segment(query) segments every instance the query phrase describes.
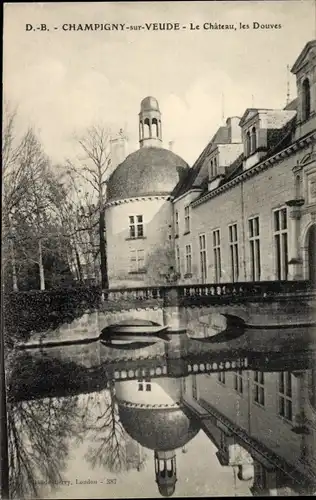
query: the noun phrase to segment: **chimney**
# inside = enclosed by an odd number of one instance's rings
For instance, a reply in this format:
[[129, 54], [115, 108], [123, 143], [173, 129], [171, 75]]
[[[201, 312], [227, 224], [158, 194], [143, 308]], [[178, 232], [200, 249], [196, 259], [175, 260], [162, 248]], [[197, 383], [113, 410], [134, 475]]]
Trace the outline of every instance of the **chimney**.
[[111, 143], [111, 174], [115, 170], [118, 165], [123, 162], [127, 155], [127, 147], [128, 139], [124, 133], [123, 129], [120, 129], [119, 133], [115, 136], [111, 138], [110, 145]]
[[226, 125], [229, 129], [229, 139], [230, 143], [240, 143], [242, 142], [241, 135], [241, 127], [239, 126], [240, 120], [240, 118], [236, 116], [232, 117], [228, 117], [226, 121]]
[[172, 151], [173, 151], [174, 141], [169, 141], [168, 146], [169, 146], [169, 150]]

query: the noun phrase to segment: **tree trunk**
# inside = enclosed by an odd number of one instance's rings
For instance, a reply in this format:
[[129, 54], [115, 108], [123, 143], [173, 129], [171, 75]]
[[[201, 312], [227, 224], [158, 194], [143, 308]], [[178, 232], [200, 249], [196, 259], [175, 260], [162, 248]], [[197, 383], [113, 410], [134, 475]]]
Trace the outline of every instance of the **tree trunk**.
[[17, 276], [16, 265], [15, 256], [13, 239], [11, 237], [10, 242], [11, 257], [12, 271], [12, 277], [13, 287], [13, 291], [18, 291], [18, 283]]
[[42, 247], [42, 243], [40, 238], [38, 243], [39, 257], [39, 265], [40, 283], [40, 290], [45, 290], [45, 284], [44, 269], [43, 262]]
[[107, 289], [108, 287], [107, 263], [106, 258], [105, 235], [105, 212], [103, 208], [101, 211], [100, 209], [99, 224], [99, 233], [100, 255], [100, 260], [101, 280], [101, 284], [102, 290]]
[[78, 279], [81, 283], [83, 279], [83, 277], [82, 268], [79, 254], [77, 248], [75, 248], [75, 254], [77, 267]]

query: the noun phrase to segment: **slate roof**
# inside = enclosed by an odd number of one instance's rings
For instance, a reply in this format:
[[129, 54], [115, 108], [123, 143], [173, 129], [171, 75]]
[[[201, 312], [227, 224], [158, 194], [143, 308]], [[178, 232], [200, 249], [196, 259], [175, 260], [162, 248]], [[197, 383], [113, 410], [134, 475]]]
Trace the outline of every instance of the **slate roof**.
[[201, 170], [203, 166], [205, 160], [217, 144], [229, 144], [229, 127], [225, 126], [221, 126], [204, 149], [198, 158], [193, 165], [188, 174], [176, 187], [173, 193], [172, 192], [173, 196], [178, 197], [180, 196], [193, 187], [198, 187], [199, 185], [196, 181]]
[[182, 158], [171, 151], [163, 148], [155, 147], [143, 147], [129, 155], [115, 170], [111, 175], [108, 181], [107, 188], [107, 201], [150, 195], [164, 195], [169, 194], [173, 191], [175, 187], [189, 171], [189, 166]]
[[119, 414], [120, 420], [124, 428], [130, 436], [143, 446], [149, 449], [160, 451], [170, 451], [182, 447], [192, 439], [200, 431], [200, 424], [195, 416], [186, 409], [177, 408], [175, 409], [161, 409], [157, 408], [153, 409], [128, 407], [119, 404]]
[[[195, 183], [205, 159], [208, 155], [214, 146], [217, 135], [216, 133], [214, 137], [209, 143], [195, 163], [191, 170], [192, 170], [182, 184], [181, 189], [177, 188], [177, 196], [186, 192], [194, 187], [198, 187], [201, 189], [201, 193], [198, 198], [203, 197], [208, 190], [208, 172], [204, 172], [204, 176], [200, 180], [199, 184]], [[296, 115], [280, 129], [274, 131], [273, 143], [267, 151], [265, 156], [260, 160], [262, 161], [276, 154], [286, 148], [293, 142], [296, 125]], [[233, 163], [226, 168], [225, 176], [221, 181], [218, 187], [228, 182], [239, 175], [243, 170], [243, 166], [244, 154], [241, 154]], [[296, 110], [298, 101], [295, 97], [283, 110]], [[227, 128], [227, 135], [228, 133], [228, 127], [220, 127], [219, 132], [220, 132], [219, 137], [224, 142], [217, 142], [217, 144], [222, 144], [229, 143], [229, 141], [225, 142], [225, 134], [221, 130]]]

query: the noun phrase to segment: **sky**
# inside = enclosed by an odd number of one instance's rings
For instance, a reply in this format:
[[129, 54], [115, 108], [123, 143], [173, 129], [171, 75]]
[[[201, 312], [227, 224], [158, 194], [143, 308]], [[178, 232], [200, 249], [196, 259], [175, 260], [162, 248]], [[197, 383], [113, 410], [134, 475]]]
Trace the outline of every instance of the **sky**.
[[[314, 0], [261, 1], [145, 2], [14, 3], [5, 5], [4, 28], [4, 98], [18, 109], [18, 130], [33, 126], [40, 137], [47, 153], [56, 164], [73, 155], [76, 150], [75, 135], [83, 133], [92, 124], [103, 124], [115, 133], [122, 127], [128, 137], [128, 152], [138, 149], [138, 116], [141, 100], [148, 95], [156, 96], [162, 113], [163, 146], [168, 148], [169, 141], [173, 141], [173, 150], [192, 165], [210, 139], [228, 116], [242, 116], [247, 107], [281, 108], [285, 106], [288, 80], [291, 98], [296, 96], [296, 78], [287, 71], [287, 64], [291, 67], [307, 42], [315, 37], [316, 23]], [[95, 23], [122, 23], [126, 25], [142, 25], [157, 22], [178, 22], [187, 29], [164, 31], [129, 31], [62, 31], [62, 24]], [[199, 24], [202, 29], [204, 23], [236, 24], [236, 30], [189, 30], [190, 23]], [[252, 29], [253, 22], [264, 24], [282, 24], [278, 29]], [[36, 26], [41, 23], [46, 24], [50, 31], [26, 30], [26, 23]], [[239, 29], [239, 23], [249, 24], [250, 29]]]

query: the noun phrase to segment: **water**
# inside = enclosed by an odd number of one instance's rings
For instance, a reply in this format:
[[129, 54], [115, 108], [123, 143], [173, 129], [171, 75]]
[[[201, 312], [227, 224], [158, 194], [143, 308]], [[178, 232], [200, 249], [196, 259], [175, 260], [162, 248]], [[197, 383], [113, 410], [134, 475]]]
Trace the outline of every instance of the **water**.
[[[185, 333], [172, 336], [170, 342], [158, 341], [152, 345], [136, 349], [106, 347], [100, 341], [21, 350], [15, 358], [9, 385], [8, 414], [10, 477], [11, 498], [112, 498], [172, 496], [251, 496], [257, 494], [299, 494], [316, 489], [314, 447], [316, 415], [315, 410], [315, 354], [310, 343], [311, 331], [289, 328], [277, 330], [250, 330], [226, 337], [212, 337], [209, 342], [190, 339]], [[170, 473], [163, 477], [164, 466]], [[294, 346], [293, 338], [300, 339]]]

